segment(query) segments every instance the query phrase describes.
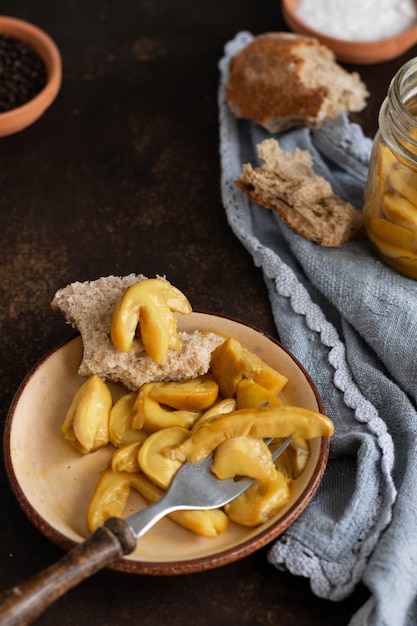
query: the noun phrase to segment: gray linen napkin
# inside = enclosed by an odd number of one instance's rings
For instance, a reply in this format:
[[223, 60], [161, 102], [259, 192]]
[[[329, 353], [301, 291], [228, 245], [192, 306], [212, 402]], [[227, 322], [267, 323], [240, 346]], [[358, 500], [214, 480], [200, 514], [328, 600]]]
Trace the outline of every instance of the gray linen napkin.
[[[339, 600], [350, 594], [360, 580], [370, 589], [370, 598], [351, 620], [351, 626], [409, 626], [417, 624], [417, 383], [415, 374], [417, 359], [417, 283], [394, 272], [380, 261], [367, 241], [350, 241], [337, 248], [324, 248], [303, 238], [285, 225], [274, 212], [257, 205], [233, 184], [245, 161], [257, 166], [256, 145], [270, 135], [260, 127], [248, 121], [237, 120], [230, 112], [225, 99], [230, 57], [252, 40], [251, 33], [242, 32], [226, 45], [224, 57], [220, 60], [219, 113], [222, 198], [230, 226], [264, 274], [280, 339], [300, 360], [314, 379], [336, 428], [332, 439], [328, 467], [316, 496], [300, 517], [271, 547], [267, 557], [274, 566], [309, 578], [313, 592], [324, 599]], [[361, 208], [372, 141], [364, 137], [360, 127], [341, 116], [317, 132], [302, 128], [285, 132], [277, 137], [284, 150], [292, 151], [297, 147], [311, 151], [316, 172], [331, 182], [334, 192]]]

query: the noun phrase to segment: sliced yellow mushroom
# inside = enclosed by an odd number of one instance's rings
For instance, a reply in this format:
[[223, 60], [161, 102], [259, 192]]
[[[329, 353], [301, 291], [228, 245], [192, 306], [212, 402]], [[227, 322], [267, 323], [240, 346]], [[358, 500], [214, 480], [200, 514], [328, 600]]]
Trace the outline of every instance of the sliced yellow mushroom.
[[[204, 537], [215, 537], [226, 531], [229, 525], [229, 518], [221, 509], [213, 509], [211, 510], [176, 511], [168, 515], [171, 520], [184, 528]], [[149, 503], [153, 503], [161, 498], [165, 492], [158, 487], [145, 476], [139, 473], [131, 476], [130, 485], [134, 489]]]
[[116, 447], [121, 447], [131, 443], [143, 441], [147, 436], [144, 431], [133, 428], [132, 424], [134, 415], [134, 408], [137, 395], [137, 392], [130, 392], [122, 396], [114, 405], [110, 412], [109, 425], [109, 435], [111, 443]]
[[383, 198], [382, 204], [384, 212], [387, 218], [399, 226], [417, 233], [417, 205], [412, 204], [409, 200], [395, 193], [386, 193]]
[[227, 398], [218, 401], [211, 407], [200, 416], [194, 423], [191, 428], [192, 431], [194, 431], [200, 427], [206, 422], [210, 421], [220, 416], [231, 412], [236, 409], [236, 402], [235, 398]]
[[152, 433], [162, 429], [174, 426], [180, 426], [188, 429], [202, 413], [183, 410], [178, 410], [172, 409], [165, 405], [162, 405], [152, 397], [151, 393], [154, 387], [157, 383], [145, 383], [140, 389], [133, 407], [134, 414], [132, 422], [133, 429], [142, 429], [147, 433]]
[[[160, 499], [166, 493], [159, 488], [145, 476], [140, 473], [117, 472], [107, 469], [101, 476], [89, 505], [87, 513], [87, 527], [92, 532], [104, 524], [109, 517], [122, 517], [129, 495], [131, 487], [136, 491], [150, 504]], [[177, 524], [199, 535], [207, 537], [214, 537], [226, 531], [229, 525], [229, 518], [222, 510], [218, 509], [203, 511], [179, 511], [171, 513], [168, 517]]]
[[63, 435], [81, 454], [88, 454], [109, 443], [109, 417], [113, 402], [110, 390], [100, 376], [94, 374], [87, 379], [76, 392], [62, 424], [61, 429]]
[[196, 412], [202, 411], [210, 407], [216, 400], [218, 396], [219, 387], [215, 380], [209, 375], [202, 375], [192, 379], [176, 382], [158, 382], [154, 384], [150, 391], [151, 397], [159, 403], [165, 404], [174, 409]]
[[249, 527], [258, 525], [266, 522], [284, 506], [287, 504], [290, 498], [290, 490], [288, 482], [283, 474], [277, 469], [275, 478], [266, 484], [261, 485], [256, 482], [252, 485], [242, 494], [225, 506], [225, 510], [230, 519], [236, 523]]
[[402, 169], [401, 163], [399, 162], [397, 158], [388, 146], [381, 144], [380, 147], [380, 155], [377, 161], [377, 169], [376, 174], [378, 180], [384, 182], [394, 170], [398, 169]]
[[175, 446], [180, 444], [190, 437], [190, 431], [184, 428], [178, 427], [173, 427], [160, 430], [154, 433], [147, 438], [141, 446], [138, 456], [139, 465], [142, 472], [158, 486], [167, 489], [174, 475], [182, 464], [181, 461], [170, 459], [163, 452], [166, 447]]
[[177, 331], [177, 319], [174, 313], [187, 314], [192, 312], [191, 305], [183, 293], [164, 279], [157, 278], [155, 279], [144, 279], [130, 286], [120, 299], [113, 313], [111, 324], [111, 339], [116, 348], [123, 352], [128, 352], [131, 348], [139, 324], [141, 338], [147, 354], [159, 365], [163, 362], [170, 348], [178, 350], [182, 347]]
[[111, 469], [115, 472], [127, 472], [132, 473], [140, 471], [138, 456], [139, 450], [143, 442], [134, 442], [117, 449], [112, 456], [111, 463]]
[[[275, 462], [275, 466], [286, 476], [288, 480], [294, 480], [300, 476], [306, 465], [310, 455], [310, 448], [307, 440], [299, 438], [294, 438], [291, 443], [278, 458]], [[270, 445], [271, 451], [282, 443], [282, 440], [276, 440]]]
[[259, 357], [242, 346], [239, 341], [233, 338], [229, 338], [214, 350], [211, 357], [211, 370], [215, 379], [219, 385], [222, 397], [232, 397], [235, 395], [237, 386], [244, 377], [253, 380], [272, 392], [277, 396], [286, 384], [288, 379], [268, 365]]
[[271, 452], [263, 439], [247, 436], [242, 436], [228, 439], [220, 444], [216, 449], [214, 455], [213, 463], [211, 468], [213, 473], [220, 479], [225, 479], [237, 476], [246, 476], [263, 481], [273, 480], [275, 477], [275, 466], [271, 456]]
[[417, 254], [406, 250], [402, 248], [395, 244], [389, 242], [383, 239], [379, 236], [372, 230], [373, 224], [369, 223], [367, 227], [367, 232], [369, 240], [377, 247], [382, 255], [388, 260], [394, 260], [398, 258], [406, 258], [411, 259], [416, 262], [417, 259]]
[[417, 257], [412, 258], [399, 256], [395, 258], [387, 259], [386, 258], [386, 262], [394, 268], [410, 278], [417, 279]]
[[416, 234], [405, 228], [396, 225], [384, 219], [378, 218], [372, 218], [368, 225], [369, 231], [379, 239], [394, 247], [402, 250], [403, 252], [402, 256], [407, 256], [407, 252], [413, 255], [417, 255], [417, 238]]
[[244, 378], [238, 384], [236, 390], [236, 409], [251, 408], [258, 408], [266, 406], [278, 406], [284, 403], [273, 393], [258, 383], [250, 379]]
[[87, 523], [88, 529], [92, 532], [104, 524], [107, 519], [111, 517], [122, 517], [123, 512], [129, 495], [131, 474], [124, 472], [114, 472], [109, 468], [102, 473], [88, 507], [87, 514]]
[[299, 437], [306, 439], [314, 438], [319, 436], [328, 437], [334, 433], [334, 426], [332, 422], [326, 415], [300, 407], [283, 405], [277, 407], [258, 409], [242, 409], [210, 421], [204, 424], [182, 443], [176, 446], [167, 447], [165, 453], [169, 458], [184, 462], [196, 462], [205, 458], [221, 443], [227, 439], [244, 435], [249, 435], [262, 438], [272, 437], [276, 438]]
[[417, 173], [412, 171], [407, 168], [399, 166], [401, 167], [392, 168], [389, 173], [388, 176], [389, 183], [393, 190], [405, 197], [411, 204], [417, 207]]

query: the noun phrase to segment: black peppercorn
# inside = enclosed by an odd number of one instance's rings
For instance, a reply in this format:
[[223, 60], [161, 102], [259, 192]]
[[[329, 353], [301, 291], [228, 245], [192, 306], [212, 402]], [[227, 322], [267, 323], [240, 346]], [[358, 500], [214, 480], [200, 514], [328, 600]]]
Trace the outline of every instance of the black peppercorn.
[[11, 110], [26, 103], [39, 93], [43, 88], [47, 81], [47, 73], [45, 65], [43, 61], [31, 46], [26, 42], [7, 34], [0, 34], [0, 113]]

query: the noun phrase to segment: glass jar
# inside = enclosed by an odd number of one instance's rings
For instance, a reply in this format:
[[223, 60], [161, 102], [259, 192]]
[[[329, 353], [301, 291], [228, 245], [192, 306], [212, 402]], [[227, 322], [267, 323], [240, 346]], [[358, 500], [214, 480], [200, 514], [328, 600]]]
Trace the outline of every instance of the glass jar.
[[368, 237], [378, 250], [385, 262], [402, 274], [417, 280], [417, 57], [406, 63], [398, 72], [390, 83], [387, 96], [381, 107], [379, 115], [379, 129], [374, 141], [365, 196], [364, 211], [365, 223]]

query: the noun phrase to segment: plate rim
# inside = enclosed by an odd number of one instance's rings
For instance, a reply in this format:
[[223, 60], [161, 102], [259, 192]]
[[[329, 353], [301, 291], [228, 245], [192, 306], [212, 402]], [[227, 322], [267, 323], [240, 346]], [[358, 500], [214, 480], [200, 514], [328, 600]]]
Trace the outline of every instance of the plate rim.
[[[283, 533], [299, 516], [313, 498], [320, 484], [327, 465], [330, 446], [330, 437], [321, 437], [318, 459], [319, 459], [306, 486], [286, 512], [284, 517], [257, 534], [255, 538], [251, 537], [238, 544], [209, 555], [175, 562], [169, 561], [142, 561], [123, 558], [109, 565], [107, 568], [131, 574], [152, 575], [172, 575], [202, 572], [228, 564], [243, 558], [264, 547]], [[33, 525], [47, 538], [63, 550], [68, 551], [80, 544], [52, 526], [30, 503], [15, 474], [10, 443], [14, 413], [25, 388], [29, 381], [43, 364], [54, 354], [72, 342], [81, 339], [80, 332], [74, 331], [46, 351], [27, 372], [18, 387], [13, 397], [7, 413], [4, 427], [3, 448], [6, 472], [11, 489], [22, 511]], [[247, 327], [274, 343], [292, 359], [306, 378], [313, 392], [320, 412], [326, 414], [322, 398], [311, 376], [297, 358], [277, 339], [253, 325], [229, 315], [209, 312], [197, 308], [191, 312], [228, 320]]]

